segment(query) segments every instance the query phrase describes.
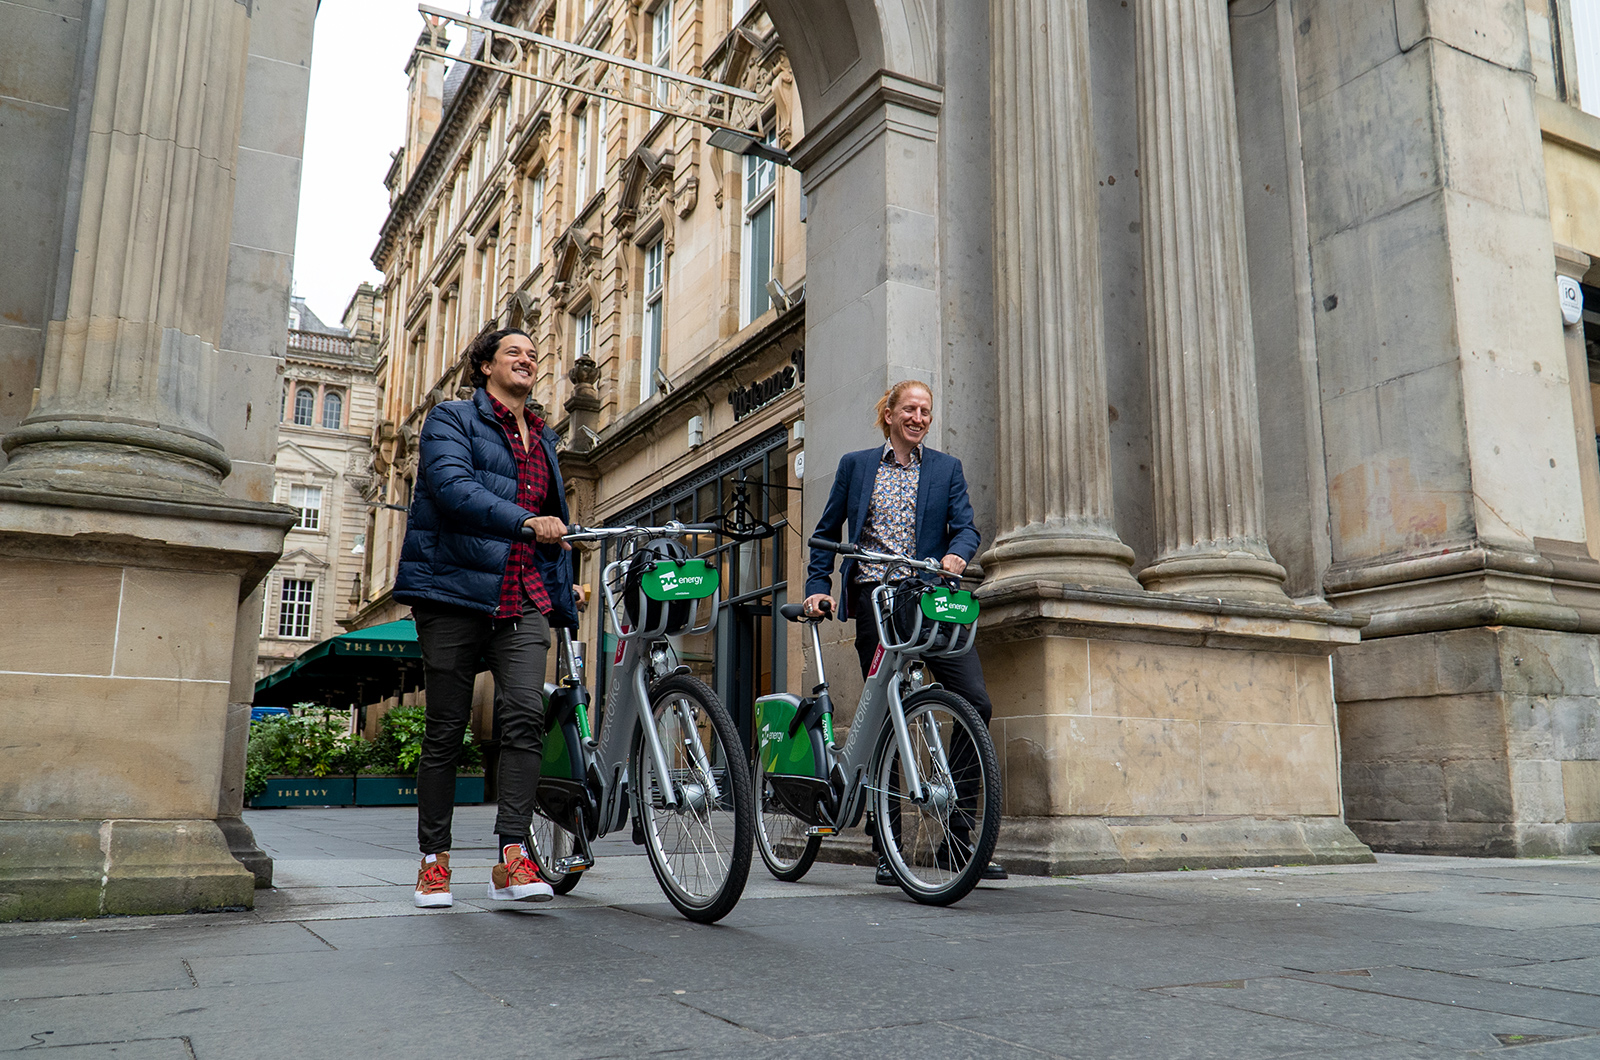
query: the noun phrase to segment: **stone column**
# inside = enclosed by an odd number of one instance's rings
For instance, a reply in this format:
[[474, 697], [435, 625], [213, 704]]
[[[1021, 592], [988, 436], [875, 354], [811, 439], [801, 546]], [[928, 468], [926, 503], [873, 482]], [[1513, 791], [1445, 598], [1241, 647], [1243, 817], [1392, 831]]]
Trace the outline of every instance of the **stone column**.
[[216, 493], [231, 465], [210, 424], [216, 357], [228, 271], [230, 227], [214, 221], [231, 216], [250, 28], [249, 8], [235, 0], [109, 0], [95, 72], [83, 173], [65, 315], [49, 324], [37, 409], [3, 440], [10, 458], [6, 476], [183, 492]]
[[984, 559], [989, 589], [1035, 580], [1138, 590], [1130, 569], [1134, 552], [1117, 537], [1113, 524], [1099, 260], [1099, 240], [1086, 0], [1000, 0], [991, 5], [996, 340], [999, 377], [998, 538]]
[[1261, 454], [1237, 134], [1226, 3], [1222, 0], [1137, 0], [1137, 65], [1146, 311], [1152, 387], [1152, 438], [1157, 546], [1156, 560], [1138, 576], [1148, 589], [1194, 595], [1283, 601], [1284, 569], [1273, 561], [1265, 541]]

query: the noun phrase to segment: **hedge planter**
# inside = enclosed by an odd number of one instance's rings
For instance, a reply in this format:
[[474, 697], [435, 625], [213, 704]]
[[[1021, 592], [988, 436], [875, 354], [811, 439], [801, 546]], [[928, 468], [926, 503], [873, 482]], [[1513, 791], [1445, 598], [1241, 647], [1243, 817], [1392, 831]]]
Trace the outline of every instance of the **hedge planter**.
[[[416, 782], [415, 777], [399, 776], [363, 776], [356, 777], [355, 788], [355, 805], [364, 806], [415, 805], [417, 801]], [[457, 776], [455, 800], [457, 804], [483, 803], [484, 799], [484, 778], [480, 776]]]
[[[265, 808], [307, 806], [377, 806], [416, 805], [416, 778], [404, 776], [359, 776], [355, 778], [268, 777], [265, 790], [250, 799], [251, 808]], [[484, 776], [458, 776], [456, 784], [456, 804], [471, 804], [484, 802]]]
[[354, 803], [354, 783], [351, 778], [277, 777], [268, 777], [264, 791], [250, 799], [252, 808], [304, 806], [346, 806]]

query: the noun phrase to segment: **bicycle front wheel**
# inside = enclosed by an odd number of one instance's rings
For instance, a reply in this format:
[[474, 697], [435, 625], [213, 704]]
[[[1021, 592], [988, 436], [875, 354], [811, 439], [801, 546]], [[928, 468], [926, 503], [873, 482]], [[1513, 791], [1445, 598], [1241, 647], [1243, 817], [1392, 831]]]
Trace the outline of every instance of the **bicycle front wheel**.
[[581, 872], [564, 872], [554, 867], [564, 858], [572, 854], [575, 848], [575, 841], [571, 831], [536, 813], [533, 818], [530, 830], [530, 853], [542, 877], [559, 896], [569, 893], [579, 882]]
[[667, 805], [662, 781], [642, 732], [637, 739], [631, 773], [634, 780], [634, 801], [651, 866], [668, 899], [686, 918], [707, 924], [719, 920], [735, 906], [748, 878], [755, 827], [749, 772], [733, 720], [712, 691], [700, 681], [681, 673], [661, 680], [652, 688], [651, 719], [664, 754], [676, 805]]
[[998, 763], [990, 735], [975, 709], [964, 698], [944, 690], [928, 690], [911, 697], [905, 707], [912, 754], [922, 793], [908, 792], [900, 747], [892, 725], [886, 723], [881, 741], [873, 795], [879, 840], [891, 870], [907, 895], [924, 904], [948, 905], [964, 897], [975, 886], [993, 854], [1002, 813]]
[[820, 838], [807, 835], [807, 825], [784, 809], [772, 790], [772, 782], [765, 772], [758, 752], [754, 759], [752, 784], [758, 803], [756, 810], [757, 846], [763, 861], [771, 875], [784, 882], [796, 882], [805, 876], [817, 857], [821, 842]]

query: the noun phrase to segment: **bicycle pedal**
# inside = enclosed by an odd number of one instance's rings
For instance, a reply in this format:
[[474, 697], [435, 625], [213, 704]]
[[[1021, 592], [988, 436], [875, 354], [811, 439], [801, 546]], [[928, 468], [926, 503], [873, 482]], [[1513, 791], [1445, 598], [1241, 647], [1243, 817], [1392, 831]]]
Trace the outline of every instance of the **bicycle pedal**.
[[592, 861], [577, 855], [573, 855], [558, 860], [555, 867], [558, 872], [565, 873], [579, 873], [592, 866]]
[[830, 826], [813, 826], [807, 828], [806, 833], [807, 837], [829, 837], [838, 835], [839, 831], [836, 827]]

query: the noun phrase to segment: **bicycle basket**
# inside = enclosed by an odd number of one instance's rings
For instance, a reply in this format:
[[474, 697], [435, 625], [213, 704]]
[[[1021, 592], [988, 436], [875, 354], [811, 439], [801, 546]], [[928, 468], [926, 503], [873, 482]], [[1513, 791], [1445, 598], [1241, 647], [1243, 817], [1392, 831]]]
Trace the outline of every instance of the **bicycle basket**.
[[701, 560], [693, 559], [685, 546], [673, 538], [659, 538], [640, 546], [630, 559], [623, 580], [623, 599], [630, 626], [636, 630], [651, 631], [652, 635], [670, 635], [680, 633], [692, 626], [700, 600], [713, 595], [719, 586], [719, 573]]
[[979, 604], [968, 592], [950, 589], [943, 580], [930, 576], [916, 575], [886, 584], [874, 594], [880, 639], [886, 649], [924, 656], [960, 655], [971, 648], [974, 638]]

